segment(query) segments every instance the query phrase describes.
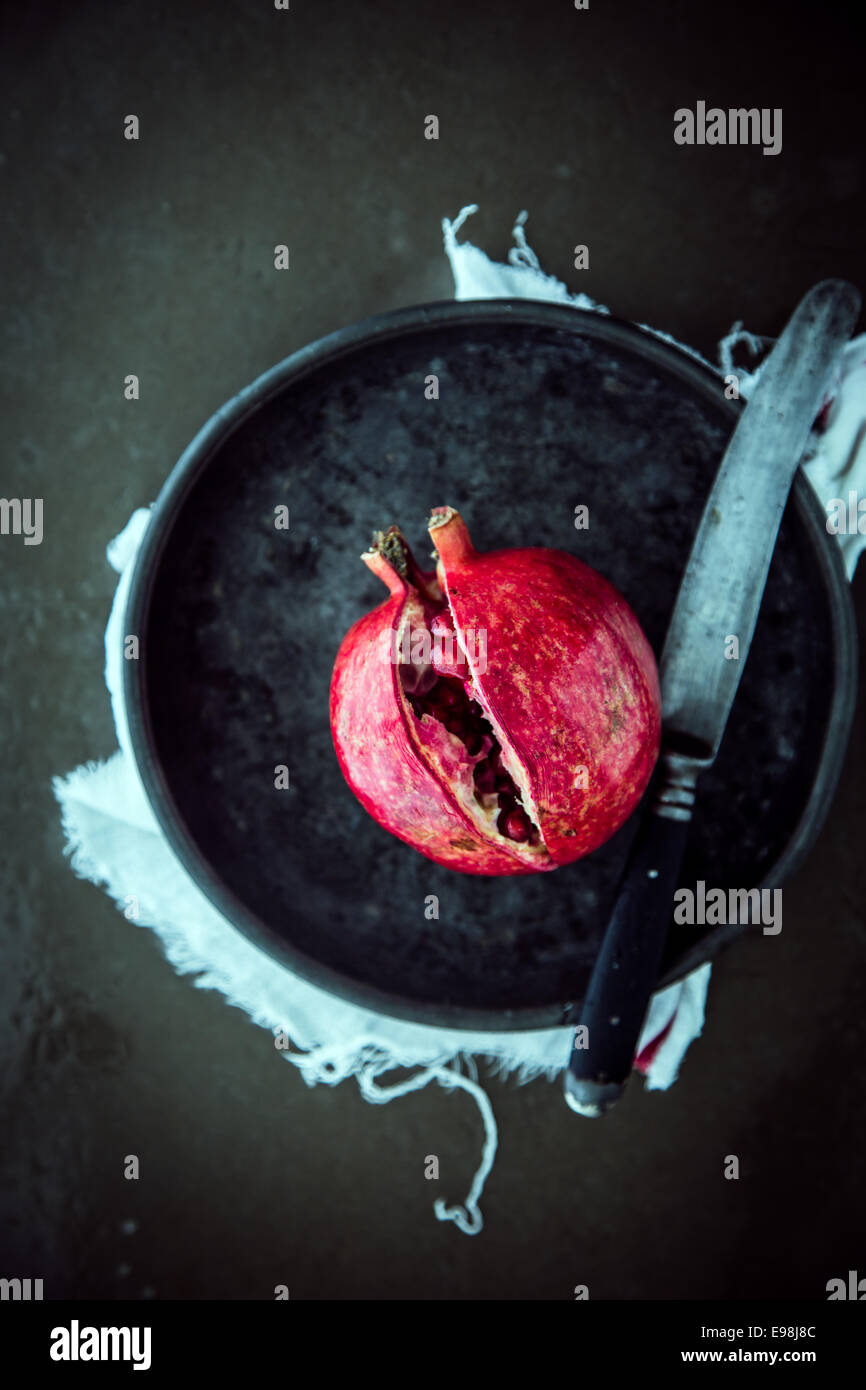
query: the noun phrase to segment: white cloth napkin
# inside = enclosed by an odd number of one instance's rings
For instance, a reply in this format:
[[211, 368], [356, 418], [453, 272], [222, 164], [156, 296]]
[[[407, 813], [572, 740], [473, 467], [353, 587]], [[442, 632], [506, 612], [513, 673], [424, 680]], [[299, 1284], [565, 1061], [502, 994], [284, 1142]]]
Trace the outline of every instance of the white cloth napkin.
[[[105, 636], [106, 676], [120, 749], [105, 762], [91, 761], [52, 781], [73, 872], [103, 887], [130, 921], [157, 932], [168, 960], [178, 973], [194, 975], [194, 986], [217, 990], [273, 1036], [274, 1044], [309, 1084], [336, 1084], [354, 1074], [365, 1099], [381, 1104], [431, 1083], [468, 1092], [478, 1104], [486, 1131], [481, 1162], [463, 1204], [450, 1205], [440, 1196], [433, 1205], [436, 1219], [453, 1222], [465, 1234], [477, 1234], [484, 1224], [478, 1202], [497, 1149], [497, 1129], [490, 1102], [478, 1078], [476, 1058], [487, 1058], [490, 1076], [515, 1073], [520, 1084], [542, 1075], [553, 1081], [567, 1064], [573, 1035], [570, 1028], [495, 1034], [442, 1029], [391, 1019], [345, 1001], [305, 982], [250, 943], [210, 904], [175, 858], [150, 809], [132, 754], [122, 690], [122, 624], [133, 563], [150, 519], [150, 508], [140, 508], [107, 549], [108, 560], [120, 576]], [[475, 206], [464, 208], [455, 222], [443, 221], [445, 248], [453, 269], [457, 298], [516, 297], [555, 300], [606, 313], [584, 295], [570, 295], [562, 284], [542, 273], [523, 233], [524, 213], [517, 220], [509, 266], [493, 264], [477, 247], [456, 242], [456, 232]], [[705, 964], [686, 980], [654, 995], [639, 1043], [648, 1089], [670, 1087], [690, 1042], [701, 1033], [710, 966]], [[858, 427], [840, 389], [837, 413], [817, 447], [812, 481], [835, 479], [828, 443], [835, 429], [834, 459], [848, 458]], [[760, 346], [736, 324], [722, 347], [729, 355], [740, 340]], [[379, 1079], [396, 1067], [419, 1068], [411, 1077], [386, 1085]], [[848, 366], [852, 380], [866, 363], [863, 337]], [[849, 574], [861, 547], [848, 538]]]

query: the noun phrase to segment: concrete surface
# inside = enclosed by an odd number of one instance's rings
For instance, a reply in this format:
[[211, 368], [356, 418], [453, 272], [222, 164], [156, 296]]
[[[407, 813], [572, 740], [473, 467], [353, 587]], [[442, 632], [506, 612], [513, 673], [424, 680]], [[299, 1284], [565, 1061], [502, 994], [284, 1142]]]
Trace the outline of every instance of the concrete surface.
[[[866, 287], [860, 55], [841, 6], [639, 4], [465, 6], [295, 0], [288, 14], [262, 3], [39, 5], [4, 17], [0, 163], [3, 264], [2, 495], [44, 497], [44, 544], [0, 536], [2, 827], [0, 1274], [45, 1278], [45, 1297], [269, 1298], [279, 1282], [296, 1298], [553, 1299], [586, 1282], [592, 1298], [823, 1298], [826, 1280], [862, 1265], [866, 944], [862, 883], [864, 715], [862, 698], [840, 791], [817, 848], [786, 893], [783, 935], [733, 951], [715, 969], [706, 1026], [671, 1093], [631, 1093], [603, 1124], [582, 1123], [564, 1107], [558, 1085], [489, 1082], [501, 1147], [481, 1204], [487, 1228], [472, 1240], [432, 1218], [433, 1196], [462, 1201], [480, 1153], [481, 1125], [469, 1099], [432, 1088], [382, 1108], [363, 1102], [354, 1083], [308, 1089], [243, 1015], [173, 975], [152, 935], [129, 924], [96, 887], [75, 880], [65, 860], [50, 776], [114, 750], [113, 726], [101, 678], [103, 630], [114, 583], [103, 549], [136, 506], [150, 502], [187, 441], [218, 405], [286, 353], [342, 325], [391, 307], [451, 296], [439, 220], [475, 200], [482, 208], [465, 233], [497, 259], [506, 256], [514, 214], [529, 209], [528, 235], [545, 268], [629, 318], [664, 328], [708, 353], [734, 318], [772, 335], [809, 283], [833, 273]], [[674, 146], [672, 112], [696, 101], [784, 108], [784, 152]], [[273, 271], [275, 243], [291, 246], [291, 273]], [[123, 401], [122, 377], [140, 374], [141, 401]], [[866, 573], [853, 584], [861, 628], [866, 620]], [[142, 1179], [124, 1181], [122, 1156], [140, 1155]], [[423, 1180], [425, 1154], [440, 1155], [440, 1183]], [[723, 1180], [724, 1155], [740, 1155], [741, 1181]], [[590, 246], [591, 270], [572, 269], [574, 244]], [[139, 142], [122, 139], [127, 113], [141, 118]], [[422, 138], [427, 113], [440, 117], [439, 142]]]

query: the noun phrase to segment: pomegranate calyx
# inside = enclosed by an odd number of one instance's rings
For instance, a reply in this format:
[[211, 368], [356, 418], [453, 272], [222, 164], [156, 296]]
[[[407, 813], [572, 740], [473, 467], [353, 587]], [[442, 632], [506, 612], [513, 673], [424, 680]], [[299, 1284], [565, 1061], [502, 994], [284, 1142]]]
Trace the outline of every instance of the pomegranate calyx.
[[404, 594], [408, 588], [415, 588], [428, 603], [442, 604], [443, 597], [435, 572], [423, 572], [415, 560], [409, 545], [398, 526], [392, 525], [386, 529], [373, 532], [371, 547], [360, 556], [362, 560], [386, 585], [393, 595]]

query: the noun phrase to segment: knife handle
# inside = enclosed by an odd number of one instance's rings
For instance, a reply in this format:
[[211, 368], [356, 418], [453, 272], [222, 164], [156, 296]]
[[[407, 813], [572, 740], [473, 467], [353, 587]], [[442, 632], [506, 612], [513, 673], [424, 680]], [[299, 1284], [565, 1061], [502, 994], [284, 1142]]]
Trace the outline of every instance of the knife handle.
[[697, 777], [714, 759], [664, 749], [660, 758], [660, 777], [650, 812], [643, 817], [589, 983], [564, 1080], [565, 1097], [571, 1108], [587, 1117], [597, 1117], [610, 1108], [621, 1095], [633, 1065], [639, 1034], [657, 981], [692, 814]]

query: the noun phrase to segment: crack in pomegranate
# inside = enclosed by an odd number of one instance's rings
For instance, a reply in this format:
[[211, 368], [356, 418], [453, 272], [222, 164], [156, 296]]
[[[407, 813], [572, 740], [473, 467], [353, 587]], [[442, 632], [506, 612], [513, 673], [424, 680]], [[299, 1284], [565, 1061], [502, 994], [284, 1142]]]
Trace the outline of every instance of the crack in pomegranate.
[[512, 777], [501, 764], [501, 749], [490, 724], [477, 701], [469, 697], [461, 680], [455, 677], [439, 676], [425, 693], [409, 690], [404, 679], [404, 690], [415, 717], [431, 716], [462, 741], [470, 759], [474, 759], [473, 775], [476, 801], [486, 812], [498, 805], [496, 828], [504, 838], [520, 843], [539, 844], [540, 834], [523, 807], [521, 794]]

